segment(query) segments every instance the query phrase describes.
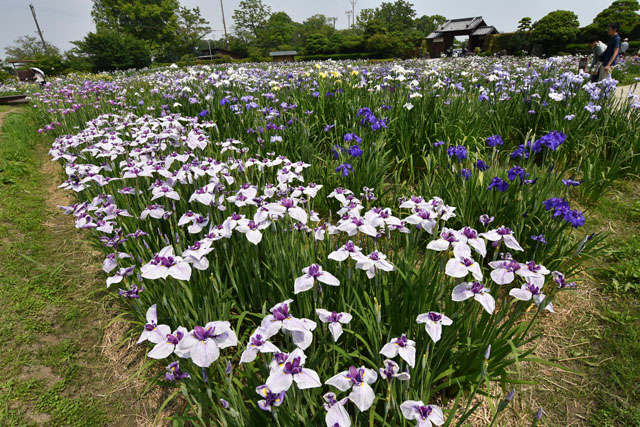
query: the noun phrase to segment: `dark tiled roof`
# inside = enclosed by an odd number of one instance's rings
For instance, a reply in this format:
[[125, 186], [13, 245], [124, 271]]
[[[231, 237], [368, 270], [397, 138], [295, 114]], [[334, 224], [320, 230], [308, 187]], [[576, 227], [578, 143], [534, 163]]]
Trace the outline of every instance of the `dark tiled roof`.
[[485, 26], [477, 28], [471, 35], [474, 36], [482, 36], [491, 34], [496, 33], [498, 32], [496, 28], [493, 26]]
[[448, 20], [438, 28], [437, 27], [436, 32], [446, 32], [461, 31], [470, 30], [482, 26], [486, 25], [482, 17], [471, 17], [469, 18], [464, 18], [458, 19]]

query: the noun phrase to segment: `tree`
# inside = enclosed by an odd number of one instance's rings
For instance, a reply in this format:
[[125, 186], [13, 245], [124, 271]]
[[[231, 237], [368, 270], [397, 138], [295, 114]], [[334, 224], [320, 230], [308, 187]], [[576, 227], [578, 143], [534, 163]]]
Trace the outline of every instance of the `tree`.
[[200, 15], [200, 11], [198, 7], [191, 9], [184, 7], [180, 7], [177, 12], [177, 19], [175, 31], [175, 38], [174, 42], [164, 48], [162, 52], [156, 60], [174, 61], [188, 54], [193, 54], [194, 50], [198, 47], [199, 43], [212, 29], [208, 26], [209, 22]]
[[366, 8], [362, 8], [356, 20], [357, 26], [360, 28], [365, 28], [369, 21], [375, 19], [376, 9]]
[[329, 39], [324, 35], [320, 33], [314, 33], [309, 36], [306, 41], [305, 47], [307, 54], [318, 54], [327, 52], [329, 47]]
[[375, 18], [383, 22], [389, 31], [399, 31], [404, 32], [413, 26], [413, 20], [416, 14], [416, 12], [412, 4], [405, 0], [397, 0], [394, 2], [384, 2], [376, 9]]
[[116, 30], [107, 30], [101, 29], [93, 33], [89, 33], [83, 40], [79, 41], [73, 42], [78, 48], [79, 53], [87, 57], [91, 64], [93, 72], [110, 71], [119, 69], [140, 68], [149, 66], [151, 62], [151, 53], [147, 43], [127, 33]]
[[328, 38], [329, 44], [327, 51], [331, 53], [335, 53], [342, 52], [342, 47], [344, 43], [345, 37], [343, 33], [336, 31]]
[[413, 46], [409, 44], [404, 36], [401, 32], [393, 32], [389, 33], [378, 33], [373, 35], [367, 39], [366, 44], [367, 51], [380, 54], [384, 56], [405, 57], [409, 56]]
[[519, 22], [518, 31], [523, 32], [531, 30], [532, 19], [529, 17], [523, 17]]
[[424, 15], [415, 20], [415, 29], [419, 32], [426, 36], [430, 34], [443, 24], [446, 20], [445, 16], [439, 15]]
[[178, 0], [146, 0], [142, 1], [122, 0], [94, 0], [92, 15], [98, 31], [105, 30], [119, 30], [147, 42], [154, 52], [160, 51], [167, 46], [174, 43], [178, 24], [178, 16], [179, 4]]
[[547, 47], [568, 43], [575, 40], [578, 30], [579, 24], [578, 19], [575, 13], [570, 11], [557, 10], [549, 13], [538, 21], [531, 30], [530, 39], [533, 43], [539, 43]]
[[369, 37], [376, 34], [387, 34], [387, 28], [383, 22], [377, 19], [373, 19], [368, 21], [364, 29], [364, 33], [365, 37]]
[[259, 36], [259, 29], [271, 15], [271, 8], [268, 6], [263, 4], [261, 0], [241, 0], [237, 9], [235, 9], [232, 16], [235, 23], [235, 31], [239, 36], [248, 40], [251, 39], [257, 40]]
[[[27, 35], [14, 40], [14, 45], [8, 47], [4, 50], [8, 59], [33, 59], [39, 55], [46, 55], [47, 53], [44, 49], [40, 40], [33, 36]], [[58, 48], [50, 43], [46, 43], [48, 50], [48, 54], [60, 56], [60, 52]]]
[[293, 35], [296, 29], [296, 23], [284, 12], [277, 12], [270, 15], [263, 27], [259, 32], [261, 41], [261, 45], [267, 48], [277, 48], [282, 45], [291, 45]]
[[316, 14], [303, 21], [303, 25], [304, 31], [310, 34], [317, 33], [321, 33], [328, 37], [336, 31], [331, 24], [330, 26], [326, 16], [321, 14]]
[[340, 53], [354, 53], [360, 51], [364, 48], [363, 43], [363, 37], [359, 34], [353, 32], [346, 32], [344, 37], [340, 46]]
[[629, 34], [640, 22], [640, 17], [636, 12], [640, 9], [640, 5], [637, 0], [615, 0], [610, 6], [599, 13], [595, 18], [592, 24], [587, 27], [594, 32], [602, 35], [606, 33], [608, 26], [612, 23], [617, 22], [621, 24], [620, 32], [623, 34]]

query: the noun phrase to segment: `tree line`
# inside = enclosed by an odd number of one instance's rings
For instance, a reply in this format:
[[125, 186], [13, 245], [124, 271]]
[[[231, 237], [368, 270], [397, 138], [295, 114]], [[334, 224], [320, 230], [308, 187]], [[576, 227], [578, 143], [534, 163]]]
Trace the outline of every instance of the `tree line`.
[[[406, 0], [385, 1], [375, 8], [362, 9], [349, 29], [335, 29], [335, 21], [321, 14], [314, 15], [301, 22], [296, 22], [284, 11], [274, 11], [262, 0], [242, 0], [232, 14], [234, 25], [231, 34], [221, 39], [207, 40], [211, 27], [198, 8], [188, 8], [180, 5], [179, 0], [93, 0], [92, 17], [97, 29], [74, 43], [74, 48], [64, 53], [54, 46], [48, 45], [46, 51], [34, 36], [25, 36], [18, 39], [6, 51], [7, 57], [15, 59], [37, 59], [39, 67], [50, 75], [70, 71], [90, 71], [94, 72], [146, 67], [155, 62], [193, 61], [198, 56], [205, 55], [210, 48], [223, 48], [252, 60], [262, 60], [273, 50], [294, 50], [303, 55], [366, 53], [379, 56], [408, 57], [423, 55], [426, 51], [426, 36], [439, 27], [447, 18], [440, 15], [425, 15], [418, 17], [413, 4]], [[540, 45], [547, 53], [555, 53], [568, 43], [585, 42], [593, 33], [605, 37], [608, 23], [620, 21], [622, 34], [640, 38], [639, 0], [616, 0], [610, 6], [599, 13], [590, 25], [580, 29], [576, 14], [570, 11], [553, 11], [534, 23], [530, 17], [521, 19], [517, 32], [490, 37], [490, 46], [484, 46], [494, 52], [505, 49], [510, 53], [530, 52], [533, 45]]]

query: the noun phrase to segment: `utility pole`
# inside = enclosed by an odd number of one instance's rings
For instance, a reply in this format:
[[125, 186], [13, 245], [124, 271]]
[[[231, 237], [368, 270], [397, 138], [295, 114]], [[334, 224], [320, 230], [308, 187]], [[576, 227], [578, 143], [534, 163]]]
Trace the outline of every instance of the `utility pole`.
[[228, 37], [227, 32], [225, 19], [224, 12], [223, 4], [223, 0], [220, 0], [220, 3], [222, 15], [222, 19], [224, 31], [225, 43], [225, 48], [229, 49], [228, 48]]
[[348, 24], [347, 28], [350, 28], [351, 26], [351, 20], [352, 12], [351, 10], [347, 10], [346, 12], [345, 10], [346, 17], [347, 15]]
[[328, 20], [327, 21], [332, 23], [334, 30], [335, 28], [335, 26], [337, 18], [335, 17], [330, 17], [326, 19]]
[[352, 9], [351, 13], [352, 17], [352, 28], [356, 27], [355, 26], [356, 17], [355, 10], [355, 6], [357, 2], [357, 0], [350, 0], [351, 6], [352, 4]]
[[37, 28], [40, 38], [41, 39], [44, 51], [48, 54], [49, 52], [41, 30], [39, 24], [37, 20], [34, 6], [30, 3], [30, 8]]

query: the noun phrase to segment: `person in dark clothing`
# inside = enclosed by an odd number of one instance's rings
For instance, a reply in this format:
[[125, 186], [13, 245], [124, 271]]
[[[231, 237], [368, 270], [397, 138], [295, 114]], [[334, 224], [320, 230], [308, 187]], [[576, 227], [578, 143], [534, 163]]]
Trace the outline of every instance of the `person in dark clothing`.
[[611, 77], [612, 68], [617, 62], [618, 56], [620, 52], [621, 40], [619, 33], [620, 23], [611, 23], [608, 28], [608, 32], [610, 39], [606, 49], [601, 58], [602, 65], [600, 69], [600, 76], [599, 81]]

